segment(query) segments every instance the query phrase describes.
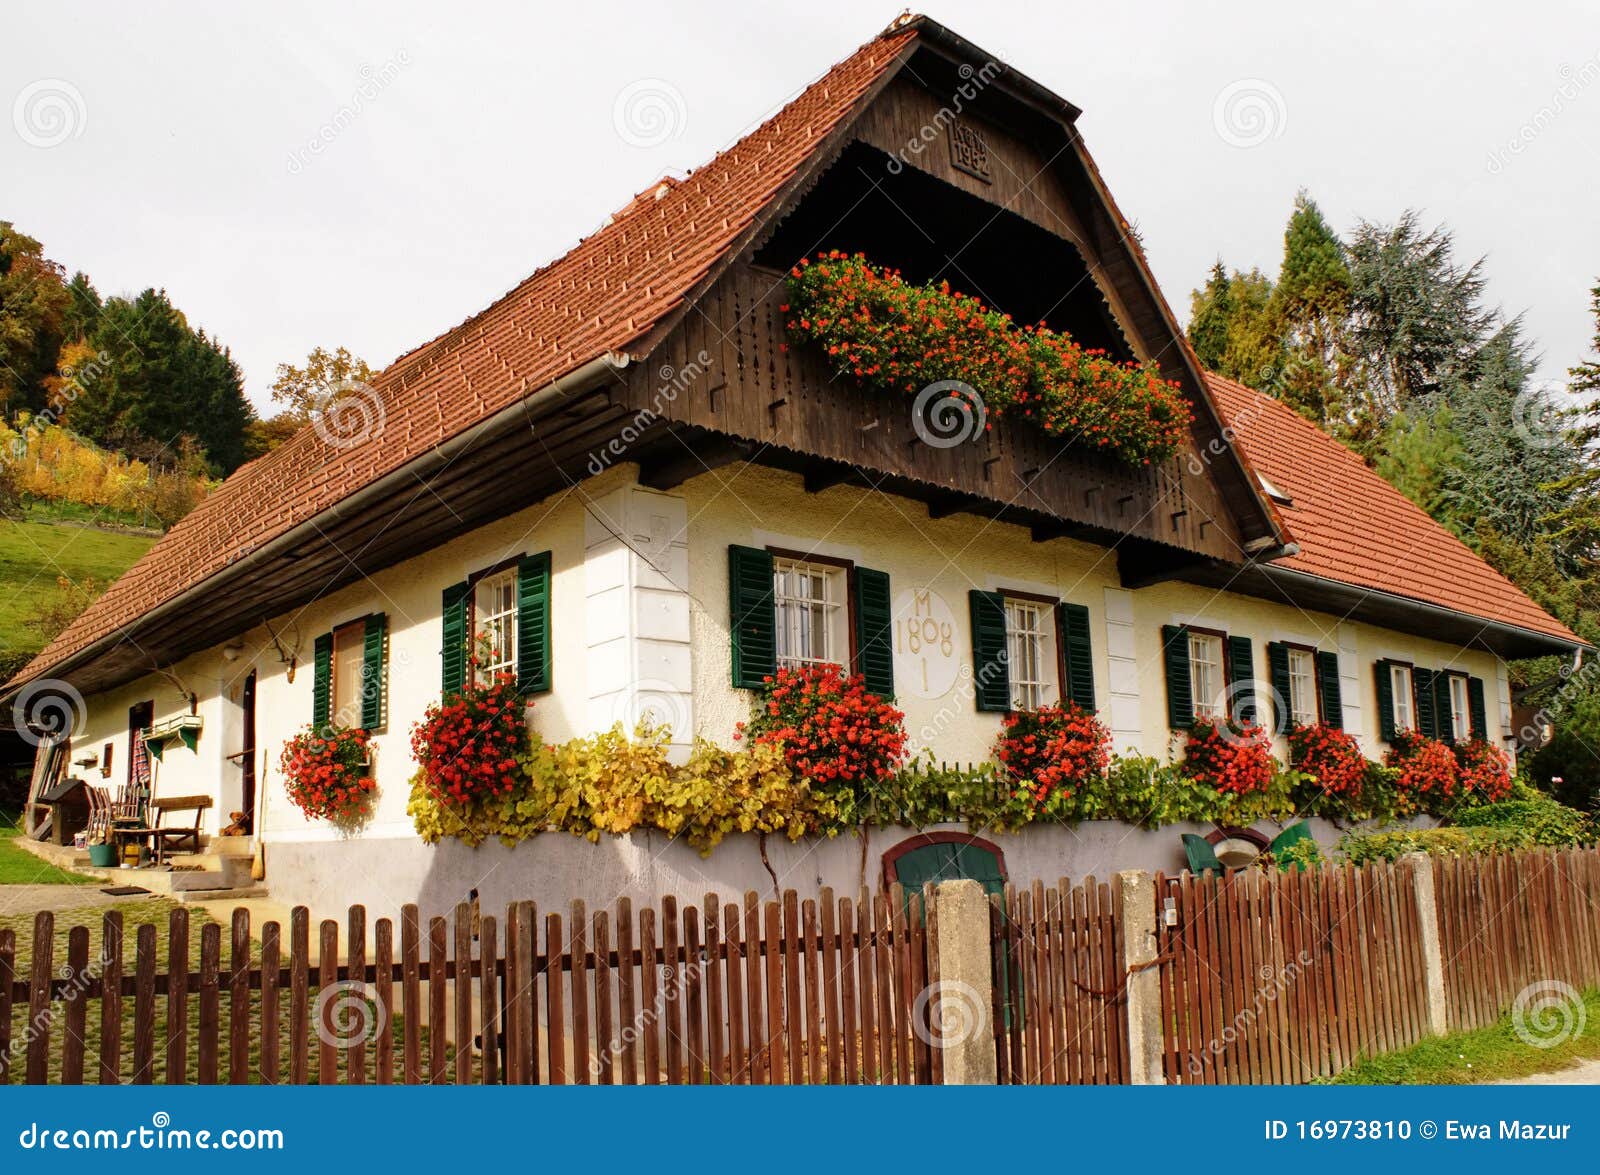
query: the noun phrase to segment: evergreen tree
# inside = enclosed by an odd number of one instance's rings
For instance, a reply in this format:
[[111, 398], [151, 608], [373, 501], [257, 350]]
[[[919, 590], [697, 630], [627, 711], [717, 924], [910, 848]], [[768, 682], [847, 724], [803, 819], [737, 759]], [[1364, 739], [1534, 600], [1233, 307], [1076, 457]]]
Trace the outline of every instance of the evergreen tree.
[[1564, 505], [1547, 520], [1555, 529], [1555, 538], [1571, 552], [1574, 559], [1592, 565], [1600, 548], [1600, 466], [1595, 459], [1600, 447], [1600, 281], [1590, 290], [1590, 306], [1595, 322], [1590, 357], [1569, 369], [1568, 393], [1574, 401], [1565, 411], [1573, 426], [1568, 435], [1569, 446], [1583, 457], [1581, 466], [1556, 483], [1551, 489], [1564, 496]]
[[[1284, 368], [1285, 350], [1272, 310], [1273, 282], [1256, 268], [1247, 273], [1236, 271], [1226, 276], [1219, 260], [1205, 290], [1192, 292], [1189, 336], [1203, 365], [1209, 370], [1259, 390], [1268, 390]], [[1196, 343], [1196, 328], [1202, 332]]]
[[1340, 384], [1343, 365], [1343, 332], [1349, 309], [1351, 278], [1345, 262], [1343, 245], [1305, 190], [1300, 192], [1285, 232], [1283, 261], [1270, 304], [1271, 319], [1283, 341], [1285, 361], [1271, 387], [1274, 394], [1326, 429], [1337, 425], [1344, 417], [1344, 398]]
[[69, 299], [64, 319], [64, 333], [66, 340], [71, 341], [90, 338], [96, 328], [102, 304], [102, 300], [86, 274], [80, 271], [76, 273], [66, 287]]
[[226, 474], [244, 460], [244, 432], [254, 415], [243, 393], [242, 378], [229, 353], [201, 332], [194, 332], [163, 291], [148, 289], [132, 300], [112, 297], [101, 308], [91, 342], [94, 351], [107, 357], [94, 378], [80, 380], [82, 387], [67, 416], [72, 427], [96, 442], [171, 467], [184, 436], [200, 444], [216, 471]]

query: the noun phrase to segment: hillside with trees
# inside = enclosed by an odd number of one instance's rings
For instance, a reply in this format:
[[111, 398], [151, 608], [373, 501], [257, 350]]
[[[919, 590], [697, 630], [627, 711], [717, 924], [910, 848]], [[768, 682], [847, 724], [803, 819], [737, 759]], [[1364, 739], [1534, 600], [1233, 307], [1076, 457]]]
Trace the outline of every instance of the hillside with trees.
[[[1356, 451], [1383, 476], [1585, 639], [1600, 642], [1600, 585], [1595, 558], [1600, 534], [1600, 472], [1594, 459], [1600, 426], [1600, 283], [1591, 291], [1595, 353], [1566, 360], [1567, 380], [1535, 380], [1540, 358], [1518, 315], [1507, 316], [1489, 301], [1484, 260], [1463, 261], [1448, 226], [1429, 227], [1413, 209], [1388, 222], [1360, 220], [1345, 237], [1335, 232], [1309, 195], [1300, 193], [1285, 229], [1282, 261], [1276, 275], [1228, 268], [1219, 258], [1204, 288], [1193, 292], [1188, 334], [1203, 365], [1282, 400]], [[1511, 666], [1516, 703], [1545, 709], [1558, 731], [1553, 742], [1528, 760], [1529, 770], [1579, 807], [1591, 808], [1600, 796], [1600, 682], [1548, 658]]]

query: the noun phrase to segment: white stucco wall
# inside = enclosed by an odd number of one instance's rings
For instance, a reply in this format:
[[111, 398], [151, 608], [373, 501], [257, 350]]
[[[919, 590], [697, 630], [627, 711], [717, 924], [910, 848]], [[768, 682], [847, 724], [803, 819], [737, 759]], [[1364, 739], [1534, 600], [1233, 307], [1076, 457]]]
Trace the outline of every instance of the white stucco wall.
[[[113, 785], [126, 777], [128, 707], [153, 698], [158, 722], [189, 710], [179, 687], [195, 692], [204, 727], [195, 753], [175, 745], [156, 769], [156, 795], [207, 793], [218, 797], [205, 828], [214, 833], [238, 803], [241, 769], [226, 757], [242, 747], [240, 688], [252, 667], [257, 671], [258, 785], [265, 790], [264, 836], [285, 849], [269, 856], [269, 883], [282, 896], [338, 906], [374, 882], [393, 898], [441, 887], [455, 894], [471, 874], [493, 872], [499, 885], [583, 889], [580, 876], [615, 876], [606, 853], [572, 856], [547, 837], [514, 851], [422, 847], [405, 812], [412, 763], [409, 730], [440, 690], [441, 591], [472, 573], [524, 553], [552, 551], [552, 691], [534, 700], [536, 735], [552, 743], [646, 713], [725, 744], [749, 711], [750, 695], [730, 685], [727, 546], [773, 546], [834, 555], [889, 573], [900, 620], [914, 593], [949, 634], [914, 656], [900, 641], [895, 676], [913, 747], [952, 763], [988, 760], [1000, 716], [975, 711], [970, 684], [969, 590], [1011, 588], [1060, 597], [1090, 611], [1097, 700], [1120, 748], [1168, 758], [1178, 745], [1167, 728], [1160, 634], [1162, 624], [1187, 622], [1250, 637], [1262, 679], [1267, 641], [1289, 639], [1340, 653], [1345, 724], [1378, 757], [1372, 661], [1393, 656], [1433, 668], [1458, 668], [1485, 680], [1492, 737], [1508, 733], [1509, 708], [1504, 667], [1486, 653], [1253, 598], [1172, 582], [1131, 591], [1120, 588], [1112, 551], [1067, 539], [1035, 544], [1026, 529], [961, 514], [934, 521], [920, 503], [843, 486], [807, 495], [798, 476], [756, 466], [732, 466], [697, 477], [669, 494], [637, 488], [635, 467], [624, 464], [557, 496], [239, 635], [233, 659], [213, 648], [160, 673], [86, 699], [88, 719], [73, 740], [74, 759], [114, 743]], [[282, 746], [311, 717], [315, 637], [374, 610], [388, 615], [387, 722], [374, 738], [377, 796], [371, 821], [352, 835], [303, 818], [284, 798], [277, 766]], [[1101, 871], [1153, 860], [1175, 868], [1176, 831], [1164, 830], [1155, 841], [1124, 831], [1094, 837], [1054, 831], [1025, 853], [1049, 858], [1034, 874], [1054, 880], [1073, 862]], [[703, 864], [681, 845], [665, 852], [709, 883], [723, 872], [754, 888], [750, 851], [730, 849]], [[858, 883], [861, 847], [803, 849], [809, 859], [841, 862], [823, 871], [842, 890]], [[610, 856], [663, 856], [646, 835], [637, 850], [618, 843]], [[293, 682], [271, 634], [297, 658]]]

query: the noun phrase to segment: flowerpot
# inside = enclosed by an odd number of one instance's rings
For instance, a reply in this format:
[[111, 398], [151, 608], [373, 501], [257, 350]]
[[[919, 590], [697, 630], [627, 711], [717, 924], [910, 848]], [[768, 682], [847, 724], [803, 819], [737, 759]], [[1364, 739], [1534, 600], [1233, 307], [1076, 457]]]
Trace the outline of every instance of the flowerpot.
[[117, 863], [116, 846], [109, 844], [92, 844], [88, 846], [89, 862], [92, 867], [107, 868], [114, 867]]

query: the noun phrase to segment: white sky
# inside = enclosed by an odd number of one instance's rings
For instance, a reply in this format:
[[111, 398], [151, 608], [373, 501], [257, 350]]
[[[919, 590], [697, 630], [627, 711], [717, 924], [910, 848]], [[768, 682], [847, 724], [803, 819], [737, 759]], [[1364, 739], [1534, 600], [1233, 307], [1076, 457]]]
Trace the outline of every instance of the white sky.
[[[897, 8], [820, 0], [784, 6], [720, 0], [669, 5], [432, 3], [98, 4], [27, 0], [8, 4], [0, 41], [0, 210], [70, 269], [87, 269], [104, 295], [163, 285], [192, 321], [230, 345], [260, 406], [278, 361], [299, 361], [313, 345], [347, 345], [377, 366], [470, 315], [590, 231], [658, 175], [700, 165], [888, 22]], [[1179, 315], [1219, 252], [1231, 266], [1275, 268], [1294, 191], [1306, 185], [1341, 232], [1359, 216], [1386, 220], [1410, 205], [1452, 225], [1469, 255], [1487, 254], [1493, 299], [1526, 316], [1551, 378], [1585, 354], [1591, 331], [1586, 292], [1600, 274], [1600, 12], [1584, 1], [1515, 4], [1016, 3], [943, 0], [929, 14], [1085, 109], [1080, 126], [1125, 214], [1138, 224], [1157, 275]], [[629, 142], [613, 119], [619, 98], [667, 93], [665, 142]], [[1246, 106], [1261, 97], [1271, 133], [1255, 146], [1234, 146], [1217, 131], [1218, 100], [1239, 93]], [[351, 103], [365, 76], [388, 73], [317, 155], [306, 146]], [[1527, 126], [1529, 142], [1515, 155], [1505, 148]]]

